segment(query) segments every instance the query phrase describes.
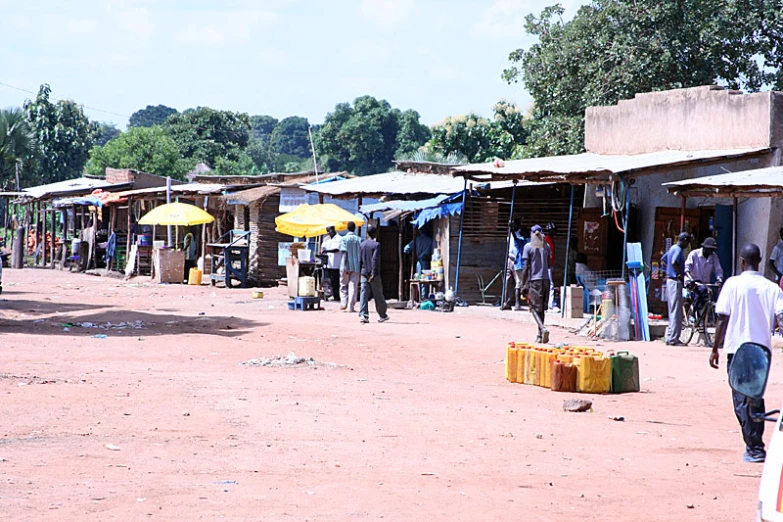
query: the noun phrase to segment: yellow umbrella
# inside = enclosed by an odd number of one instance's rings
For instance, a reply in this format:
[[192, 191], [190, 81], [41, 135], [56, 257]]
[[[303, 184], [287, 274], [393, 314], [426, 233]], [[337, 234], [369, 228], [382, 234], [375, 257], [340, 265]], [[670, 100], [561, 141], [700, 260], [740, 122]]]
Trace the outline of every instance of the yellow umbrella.
[[327, 226], [334, 226], [337, 231], [347, 230], [347, 223], [352, 221], [358, 226], [364, 225], [364, 219], [345, 210], [333, 204], [325, 204], [311, 205], [303, 204], [293, 211], [279, 216], [275, 220], [277, 231], [295, 237], [313, 237], [325, 234]]
[[196, 206], [184, 203], [175, 202], [161, 205], [155, 208], [142, 217], [138, 223], [141, 225], [159, 225], [188, 226], [209, 223], [214, 221], [214, 217]]

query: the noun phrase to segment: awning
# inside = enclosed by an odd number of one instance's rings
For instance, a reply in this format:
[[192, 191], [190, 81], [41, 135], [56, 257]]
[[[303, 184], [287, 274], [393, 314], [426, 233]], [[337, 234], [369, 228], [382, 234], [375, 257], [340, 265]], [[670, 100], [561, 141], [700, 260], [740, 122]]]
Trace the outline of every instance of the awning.
[[479, 181], [492, 181], [521, 179], [535, 181], [565, 182], [582, 184], [589, 183], [603, 183], [611, 180], [614, 176], [641, 173], [655, 169], [675, 167], [698, 163], [707, 163], [721, 161], [728, 159], [765, 154], [771, 151], [768, 147], [748, 149], [686, 151], [669, 150], [637, 155], [607, 155], [588, 153], [573, 155], [506, 161], [498, 166], [493, 163], [466, 165], [455, 169], [453, 175]]
[[674, 182], [664, 183], [670, 193], [688, 197], [776, 197], [783, 196], [783, 166], [748, 170], [738, 172], [688, 179]]
[[444, 194], [432, 198], [421, 200], [393, 200], [360, 206], [360, 211], [364, 214], [370, 214], [374, 212], [394, 210], [404, 212], [413, 212], [440, 205], [444, 201], [449, 199], [454, 196]]

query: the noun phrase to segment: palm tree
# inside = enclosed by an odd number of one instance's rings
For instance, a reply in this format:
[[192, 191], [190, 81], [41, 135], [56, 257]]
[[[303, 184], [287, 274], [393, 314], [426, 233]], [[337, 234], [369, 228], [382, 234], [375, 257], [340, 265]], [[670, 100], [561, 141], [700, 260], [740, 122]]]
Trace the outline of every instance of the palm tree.
[[16, 181], [16, 189], [20, 190], [19, 172], [23, 167], [36, 154], [38, 147], [35, 133], [24, 111], [19, 108], [0, 110], [0, 185], [4, 185], [7, 178], [13, 175]]

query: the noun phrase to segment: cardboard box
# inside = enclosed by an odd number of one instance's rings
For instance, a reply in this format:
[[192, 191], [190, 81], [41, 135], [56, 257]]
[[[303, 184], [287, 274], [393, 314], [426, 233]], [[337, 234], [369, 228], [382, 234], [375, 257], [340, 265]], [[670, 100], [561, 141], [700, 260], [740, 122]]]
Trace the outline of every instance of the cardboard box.
[[561, 288], [561, 299], [562, 299], [565, 312], [565, 317], [570, 318], [583, 318], [584, 312], [584, 290], [582, 287], [575, 285], [564, 287]]

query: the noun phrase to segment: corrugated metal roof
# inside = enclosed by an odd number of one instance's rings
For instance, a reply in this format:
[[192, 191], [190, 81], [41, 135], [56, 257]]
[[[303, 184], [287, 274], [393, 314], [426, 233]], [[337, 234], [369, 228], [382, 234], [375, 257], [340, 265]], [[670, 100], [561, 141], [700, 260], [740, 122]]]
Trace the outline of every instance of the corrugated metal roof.
[[505, 161], [503, 167], [495, 167], [493, 163], [475, 164], [455, 168], [454, 176], [462, 176], [477, 180], [526, 179], [548, 181], [575, 181], [580, 182], [605, 180], [612, 175], [633, 173], [647, 169], [673, 166], [753, 155], [768, 152], [769, 148], [687, 151], [670, 150], [636, 155], [605, 155], [590, 153], [562, 156]]
[[438, 206], [444, 201], [452, 197], [451, 195], [439, 195], [435, 197], [423, 200], [393, 200], [370, 204], [362, 205], [360, 211], [364, 214], [369, 214], [380, 211], [396, 210], [404, 212], [413, 212], [427, 208]]
[[722, 197], [738, 195], [759, 197], [783, 194], [783, 166], [767, 168], [746, 170], [738, 172], [688, 179], [674, 182], [664, 183], [670, 193], [685, 195], [692, 195]]
[[[439, 174], [409, 173], [396, 171], [392, 172], [359, 177], [318, 185], [309, 185], [301, 187], [308, 191], [335, 196], [360, 195], [365, 196], [379, 196], [391, 194], [403, 195], [422, 194], [432, 195], [457, 193], [464, 189], [464, 183], [462, 179], [447, 175]], [[483, 188], [488, 189], [508, 188], [512, 186], [512, 182], [494, 182]], [[522, 186], [533, 183], [520, 182], [517, 186]]]
[[24, 189], [23, 190], [24, 194], [36, 199], [48, 196], [59, 195], [72, 194], [76, 192], [90, 192], [97, 188], [105, 188], [112, 185], [104, 179], [89, 178], [82, 177]]
[[[172, 194], [195, 194], [204, 195], [221, 193], [224, 189], [226, 185], [215, 183], [183, 183], [185, 184], [172, 185], [171, 190]], [[161, 187], [155, 187], [132, 190], [117, 193], [118, 196], [123, 197], [135, 196], [147, 194], [166, 194], [166, 186]]]
[[270, 196], [281, 191], [281, 187], [277, 186], [267, 185], [224, 195], [223, 198], [224, 202], [229, 205], [249, 205], [256, 201], [264, 200]]

